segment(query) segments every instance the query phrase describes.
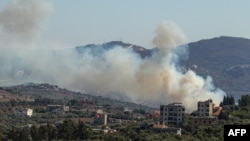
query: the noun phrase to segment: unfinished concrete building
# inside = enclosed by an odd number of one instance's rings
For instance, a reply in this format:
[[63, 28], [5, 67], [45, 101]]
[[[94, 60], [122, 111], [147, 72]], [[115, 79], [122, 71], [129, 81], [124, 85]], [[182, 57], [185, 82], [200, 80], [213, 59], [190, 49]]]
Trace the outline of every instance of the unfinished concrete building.
[[197, 127], [202, 125], [203, 126], [208, 126], [215, 125], [217, 122], [217, 118], [220, 114], [222, 110], [222, 107], [215, 107], [215, 105], [211, 99], [209, 99], [205, 101], [199, 101], [197, 104], [197, 111], [195, 111], [195, 116], [191, 116], [190, 115], [189, 120], [191, 127], [191, 131], [194, 132], [196, 131]]
[[183, 120], [185, 110], [184, 106], [180, 103], [170, 103], [172, 104], [164, 105], [160, 105], [160, 121], [165, 123], [166, 124], [172, 124], [170, 123], [174, 124], [179, 125]]
[[197, 110], [198, 113], [198, 116], [212, 116], [213, 114], [213, 109], [214, 105], [212, 100], [210, 99], [209, 99], [205, 101], [199, 101], [198, 103], [198, 107], [197, 105], [198, 109], [197, 108], [198, 112]]

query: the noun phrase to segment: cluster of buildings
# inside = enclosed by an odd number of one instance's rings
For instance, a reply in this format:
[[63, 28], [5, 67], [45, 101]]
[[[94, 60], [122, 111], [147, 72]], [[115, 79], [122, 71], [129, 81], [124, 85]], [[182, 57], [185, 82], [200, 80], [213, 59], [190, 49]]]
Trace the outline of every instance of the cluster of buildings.
[[[204, 125], [211, 125], [216, 124], [217, 117], [218, 117], [222, 110], [222, 107], [216, 107], [212, 100], [210, 99], [209, 99], [205, 101], [199, 101], [197, 104], [197, 110], [193, 112], [194, 113], [190, 116], [189, 117], [189, 121], [191, 126], [191, 130], [194, 130], [197, 126]], [[172, 124], [177, 126], [181, 124], [183, 121], [184, 120], [185, 108], [181, 103], [170, 103], [172, 104], [164, 105], [160, 105], [160, 123], [162, 124], [161, 128], [165, 126], [165, 124], [168, 125]]]
[[190, 124], [191, 126], [191, 130], [193, 130], [197, 128], [198, 126], [202, 125], [209, 126], [207, 125], [212, 125], [216, 124], [217, 119], [220, 114], [222, 111], [222, 107], [216, 106], [215, 105], [211, 99], [209, 99], [205, 101], [199, 101], [197, 105], [197, 111], [194, 111], [194, 115], [189, 117]]
[[23, 116], [26, 117], [24, 116], [31, 117], [33, 114], [33, 109], [29, 108], [18, 108], [20, 109], [16, 109], [15, 114], [15, 116], [20, 116], [18, 117]]
[[57, 114], [58, 115], [63, 114], [65, 112], [69, 112], [69, 106], [61, 105], [47, 105], [46, 110], [51, 113]]
[[[69, 111], [69, 106], [59, 105], [47, 105], [46, 107], [46, 111], [54, 114], [61, 115], [64, 113]], [[19, 108], [17, 109], [16, 109], [14, 114], [16, 115], [14, 116], [25, 117], [31, 117], [33, 114], [33, 109], [31, 108]]]
[[[153, 130], [160, 132], [174, 132], [177, 134], [181, 135], [181, 130], [180, 126], [184, 120], [184, 116], [187, 115], [190, 127], [193, 132], [196, 128], [201, 125], [212, 125], [216, 124], [217, 118], [220, 114], [222, 110], [222, 107], [216, 106], [211, 99], [207, 99], [209, 100], [201, 101], [197, 102], [197, 109], [191, 115], [185, 114], [185, 107], [180, 103], [171, 103], [167, 105], [160, 105], [160, 109], [151, 113], [145, 113], [145, 118], [155, 118], [155, 119], [159, 118], [159, 122], [153, 125]], [[108, 127], [108, 122], [113, 123], [117, 122], [112, 118], [108, 118], [108, 114], [112, 114], [116, 111], [110, 107], [98, 107], [94, 102], [86, 100], [79, 100], [75, 105], [70, 108], [75, 112], [94, 113], [92, 116], [87, 117], [89, 122], [93, 123], [94, 122], [104, 125], [106, 127]], [[52, 104], [51, 100], [40, 100], [40, 99], [36, 102], [45, 106], [46, 104], [46, 111], [52, 113], [58, 114], [70, 111], [69, 110], [69, 106], [66, 106], [58, 104]], [[33, 109], [26, 108], [24, 109], [20, 109], [16, 110], [16, 116], [26, 116], [31, 117], [33, 113]], [[125, 107], [122, 112], [125, 113], [123, 119], [126, 115], [128, 116], [132, 115], [134, 120], [137, 115], [131, 110]], [[105, 128], [105, 132], [114, 132], [111, 129]], [[121, 112], [122, 110], [116, 110], [117, 112]], [[86, 122], [84, 118], [80, 118], [83, 120]], [[76, 120], [80, 120], [78, 117]]]

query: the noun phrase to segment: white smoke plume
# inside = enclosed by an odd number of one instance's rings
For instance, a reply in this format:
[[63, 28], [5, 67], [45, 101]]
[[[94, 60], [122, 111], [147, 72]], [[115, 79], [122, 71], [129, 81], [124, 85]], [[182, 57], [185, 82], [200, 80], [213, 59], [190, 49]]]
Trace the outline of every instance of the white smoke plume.
[[99, 55], [93, 55], [90, 50], [86, 50], [83, 54], [79, 54], [75, 49], [55, 50], [52, 49], [26, 48], [23, 42], [27, 42], [27, 37], [34, 41], [32, 37], [39, 33], [41, 28], [40, 24], [51, 10], [50, 4], [46, 1], [37, 0], [12, 1], [5, 9], [0, 12], [0, 16], [1, 34], [7, 34], [10, 38], [18, 38], [18, 40], [14, 40], [19, 47], [17, 48], [9, 48], [5, 45], [0, 47], [0, 62], [1, 66], [0, 71], [0, 84], [3, 85], [10, 82], [22, 83], [27, 82], [49, 83], [73, 90], [90, 93], [95, 93], [101, 95], [105, 95], [111, 93], [120, 93], [124, 94], [136, 102], [147, 101], [158, 104], [167, 104], [173, 102], [182, 102], [188, 111], [196, 110], [197, 101], [202, 100], [213, 99], [216, 104], [220, 102], [224, 96], [224, 92], [214, 86], [211, 77], [203, 78], [197, 75], [191, 70], [184, 72], [179, 70], [177, 66], [178, 58], [186, 55], [186, 47], [184, 45], [187, 41], [185, 36], [177, 25], [171, 22], [162, 22], [156, 29], [156, 34], [153, 40], [153, 44], [159, 49], [153, 53], [151, 57], [142, 58], [130, 48], [117, 47], [107, 50], [103, 48], [103, 53]]
[[46, 0], [10, 0], [10, 1], [5, 8], [0, 11], [0, 28], [2, 40], [9, 42], [7, 43], [14, 42], [23, 42], [25, 43], [33, 41], [41, 32], [44, 27], [44, 23], [52, 11], [52, 6], [50, 2]]

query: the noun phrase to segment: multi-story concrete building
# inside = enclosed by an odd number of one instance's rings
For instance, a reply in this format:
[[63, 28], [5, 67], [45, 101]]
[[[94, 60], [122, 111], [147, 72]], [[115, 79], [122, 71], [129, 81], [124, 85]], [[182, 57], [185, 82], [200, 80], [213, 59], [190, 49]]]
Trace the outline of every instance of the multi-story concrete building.
[[185, 110], [184, 106], [180, 103], [172, 103], [168, 105], [160, 105], [160, 121], [165, 123], [166, 124], [172, 123], [178, 125], [183, 121], [184, 114]]
[[195, 132], [198, 127], [202, 125], [203, 126], [208, 126], [215, 125], [217, 122], [217, 118], [214, 116], [190, 116], [189, 119], [189, 124], [191, 128], [191, 132]]
[[202, 125], [203, 126], [208, 126], [215, 125], [217, 122], [217, 118], [220, 114], [222, 110], [222, 107], [215, 107], [215, 105], [211, 99], [209, 99], [205, 101], [199, 101], [197, 104], [197, 111], [194, 111], [194, 112], [193, 116], [190, 116], [189, 119], [189, 123], [191, 127], [191, 131], [194, 132], [196, 131], [197, 127]]
[[212, 100], [210, 99], [209, 99], [205, 101], [199, 101], [198, 104], [198, 110], [197, 113], [198, 111], [198, 116], [212, 116], [213, 114], [213, 109], [214, 105]]

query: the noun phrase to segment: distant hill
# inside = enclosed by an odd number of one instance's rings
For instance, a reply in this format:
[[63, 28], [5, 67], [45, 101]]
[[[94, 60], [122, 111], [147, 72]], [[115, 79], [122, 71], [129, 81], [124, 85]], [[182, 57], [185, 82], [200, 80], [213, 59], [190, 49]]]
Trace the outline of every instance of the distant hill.
[[112, 41], [110, 42], [109, 42], [101, 44], [90, 44], [83, 46], [77, 46], [76, 49], [79, 53], [82, 53], [87, 50], [91, 50], [90, 51], [93, 55], [97, 55], [101, 53], [103, 53], [104, 50], [107, 50], [120, 46], [118, 47], [129, 48], [127, 49], [131, 48], [143, 58], [148, 57], [146, 56], [150, 56], [152, 55], [152, 51], [151, 49], [147, 49], [143, 47], [127, 43], [125, 43], [121, 41]]
[[74, 100], [87, 100], [92, 101], [98, 106], [110, 105], [111, 106], [117, 108], [128, 108], [132, 110], [137, 109], [143, 109], [148, 112], [155, 110], [155, 108], [143, 105], [125, 101], [99, 96], [72, 91], [67, 89], [58, 87], [57, 85], [45, 84], [26, 83], [26, 84], [19, 85], [6, 87], [0, 87], [0, 102], [7, 102], [12, 100], [17, 101], [30, 101], [36, 99], [51, 99], [63, 101]]

